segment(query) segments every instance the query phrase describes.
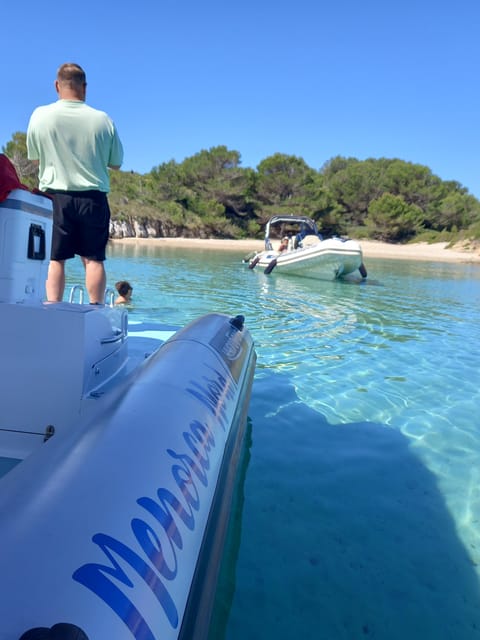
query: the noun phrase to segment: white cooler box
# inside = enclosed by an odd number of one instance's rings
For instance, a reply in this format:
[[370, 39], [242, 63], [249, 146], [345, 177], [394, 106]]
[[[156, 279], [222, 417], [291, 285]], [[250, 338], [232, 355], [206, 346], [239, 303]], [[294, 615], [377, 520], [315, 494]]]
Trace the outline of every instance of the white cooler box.
[[52, 203], [49, 198], [20, 189], [16, 189], [10, 192], [6, 200], [0, 202], [0, 302], [22, 302], [35, 299], [43, 300], [45, 296], [45, 283], [47, 278], [50, 255], [52, 228]]

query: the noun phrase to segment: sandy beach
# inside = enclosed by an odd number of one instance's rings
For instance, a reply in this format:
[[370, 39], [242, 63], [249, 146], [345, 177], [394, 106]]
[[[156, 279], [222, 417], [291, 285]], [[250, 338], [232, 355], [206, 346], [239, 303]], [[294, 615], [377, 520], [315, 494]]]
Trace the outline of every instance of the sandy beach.
[[[406, 259], [439, 262], [480, 263], [480, 244], [461, 244], [449, 249], [447, 242], [429, 244], [424, 242], [405, 245], [398, 245], [363, 239], [360, 243], [362, 247], [364, 259], [373, 258]], [[175, 246], [189, 248], [210, 248], [214, 250], [230, 250], [250, 252], [263, 249], [263, 241], [255, 239], [248, 240], [169, 238], [124, 238], [110, 241], [114, 243], [131, 244], [156, 244], [160, 246]]]

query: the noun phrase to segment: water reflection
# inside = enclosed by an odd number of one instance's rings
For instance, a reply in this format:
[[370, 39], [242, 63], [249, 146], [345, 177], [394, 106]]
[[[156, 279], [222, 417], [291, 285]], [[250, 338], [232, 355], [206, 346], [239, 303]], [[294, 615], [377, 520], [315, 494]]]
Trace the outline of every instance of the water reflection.
[[[385, 424], [360, 419], [344, 424], [332, 423], [300, 401], [289, 376], [271, 373], [260, 381], [252, 403], [254, 446], [245, 489], [246, 497], [235, 597], [225, 639], [288, 640], [292, 638], [349, 640], [368, 637], [384, 640], [423, 640], [427, 638], [473, 640], [480, 630], [480, 587], [472, 560], [459, 535], [456, 522], [433, 473], [423, 464], [411, 446], [411, 440]], [[274, 412], [264, 399], [274, 391], [280, 399]]]

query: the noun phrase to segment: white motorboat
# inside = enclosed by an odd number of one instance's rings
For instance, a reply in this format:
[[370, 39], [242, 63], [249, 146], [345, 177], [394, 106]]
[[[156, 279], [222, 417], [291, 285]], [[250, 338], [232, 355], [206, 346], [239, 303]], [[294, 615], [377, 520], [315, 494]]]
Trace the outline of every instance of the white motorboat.
[[[262, 268], [267, 275], [272, 272], [288, 274], [314, 278], [340, 278], [358, 270], [363, 278], [367, 278], [367, 272], [363, 262], [362, 250], [360, 244], [354, 240], [336, 237], [323, 239], [318, 232], [316, 224], [311, 218], [301, 216], [275, 215], [267, 223], [265, 231], [265, 250], [249, 255], [243, 261], [248, 263], [249, 269]], [[282, 242], [275, 249], [272, 242], [272, 228], [277, 228], [283, 230]]]
[[212, 604], [238, 466], [242, 457], [247, 412], [256, 358], [252, 339], [240, 315], [233, 318], [211, 313], [180, 329], [160, 324], [129, 324], [125, 308], [64, 302], [49, 304], [42, 301], [48, 263], [52, 218], [50, 199], [17, 188], [0, 203], [0, 552], [0, 640], [53, 638], [103, 640], [198, 640], [207, 636]]

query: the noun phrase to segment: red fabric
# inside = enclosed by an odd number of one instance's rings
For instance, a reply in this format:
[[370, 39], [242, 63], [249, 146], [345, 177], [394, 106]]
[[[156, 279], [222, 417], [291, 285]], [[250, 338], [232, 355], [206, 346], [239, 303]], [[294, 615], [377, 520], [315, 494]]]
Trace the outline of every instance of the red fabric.
[[11, 191], [15, 189], [23, 189], [28, 190], [28, 188], [20, 182], [14, 166], [5, 154], [0, 154], [0, 202], [6, 199]]

